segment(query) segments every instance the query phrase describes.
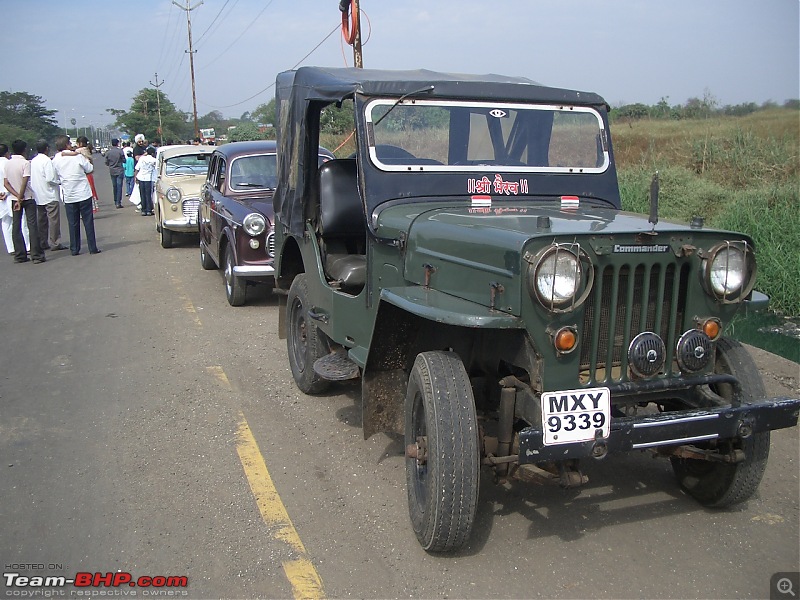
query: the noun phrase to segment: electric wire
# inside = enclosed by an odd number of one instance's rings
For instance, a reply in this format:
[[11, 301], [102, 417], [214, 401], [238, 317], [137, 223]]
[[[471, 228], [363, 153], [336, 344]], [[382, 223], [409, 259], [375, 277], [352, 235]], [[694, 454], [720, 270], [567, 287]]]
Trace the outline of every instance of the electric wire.
[[248, 25], [225, 49], [218, 53], [216, 55], [211, 61], [203, 65], [204, 68], [211, 65], [235, 45], [241, 38], [258, 20], [274, 1], [275, 0], [270, 0], [253, 20]]
[[[293, 70], [303, 62], [337, 31], [341, 29], [341, 25], [337, 23], [337, 24], [326, 37], [322, 39], [314, 48], [292, 67], [288, 70]], [[208, 106], [219, 109], [235, 107], [245, 103], [257, 97], [275, 86], [275, 82], [272, 82], [271, 84], [253, 95], [237, 103], [229, 105], [221, 106], [205, 105]]]

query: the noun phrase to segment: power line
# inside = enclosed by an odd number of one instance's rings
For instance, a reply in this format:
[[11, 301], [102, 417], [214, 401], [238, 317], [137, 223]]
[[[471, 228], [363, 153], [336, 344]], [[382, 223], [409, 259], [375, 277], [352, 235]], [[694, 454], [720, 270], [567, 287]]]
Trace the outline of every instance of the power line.
[[232, 42], [232, 43], [221, 52], [217, 53], [217, 55], [208, 63], [202, 66], [205, 68], [209, 66], [215, 62], [236, 44], [241, 37], [253, 26], [274, 1], [275, 0], [271, 0], [250, 23]]
[[[314, 48], [292, 67], [288, 70], [293, 70], [303, 62], [326, 41], [336, 32], [340, 30], [340, 24], [337, 24], [331, 32], [317, 44]], [[234, 104], [223, 106], [206, 105], [219, 109], [235, 107], [245, 103], [262, 94], [275, 86], [275, 81], [252, 96]]]
[[[200, 35], [196, 41], [196, 45], [198, 46], [208, 32], [209, 32], [220, 17], [222, 13], [230, 2], [230, 0], [226, 0], [222, 7], [209, 25], [204, 32]], [[236, 0], [231, 8], [231, 12], [235, 6], [239, 0]]]

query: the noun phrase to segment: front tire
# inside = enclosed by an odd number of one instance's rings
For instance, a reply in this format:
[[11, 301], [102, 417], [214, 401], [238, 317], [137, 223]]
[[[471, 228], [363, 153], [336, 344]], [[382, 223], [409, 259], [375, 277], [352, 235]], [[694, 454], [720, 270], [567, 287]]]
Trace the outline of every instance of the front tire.
[[308, 291], [306, 275], [301, 272], [292, 282], [287, 299], [287, 348], [291, 370], [295, 381], [298, 387], [303, 393], [312, 395], [324, 392], [330, 385], [330, 381], [323, 379], [314, 371], [313, 366], [316, 361], [329, 353], [329, 347], [308, 314], [310, 305], [308, 299]]
[[[446, 552], [456, 550], [466, 543], [470, 535], [476, 511], [480, 478], [480, 454], [477, 417], [471, 383], [460, 358], [455, 353], [435, 351], [422, 353], [417, 356], [409, 379], [405, 404], [405, 430], [407, 490], [410, 520], [418, 541], [427, 552]], [[408, 456], [409, 448], [417, 456]]]
[[246, 295], [246, 281], [235, 275], [233, 270], [234, 264], [233, 252], [230, 247], [226, 247], [225, 254], [224, 279], [225, 283], [226, 298], [231, 306], [240, 306], [244, 304]]
[[[682, 489], [704, 506], [722, 508], [746, 501], [756, 492], [766, 468], [770, 445], [770, 432], [754, 433], [745, 439], [723, 440], [716, 445], [723, 452], [735, 449], [743, 450], [745, 457], [742, 462], [731, 464], [675, 457], [671, 458], [673, 470]], [[716, 344], [715, 373], [733, 374], [738, 380], [738, 385], [725, 384], [714, 387], [714, 391], [730, 402], [750, 402], [767, 397], [759, 371], [746, 349], [737, 341], [722, 337]]]
[[168, 249], [172, 247], [173, 243], [173, 232], [162, 225], [159, 226], [157, 220], [157, 229], [160, 229], [160, 239], [162, 248]]

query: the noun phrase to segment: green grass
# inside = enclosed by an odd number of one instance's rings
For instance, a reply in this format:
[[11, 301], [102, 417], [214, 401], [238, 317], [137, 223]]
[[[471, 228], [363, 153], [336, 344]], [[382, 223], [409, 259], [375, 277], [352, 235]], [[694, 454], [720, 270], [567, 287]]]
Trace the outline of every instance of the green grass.
[[659, 214], [664, 218], [687, 222], [695, 215], [704, 216], [708, 226], [746, 233], [755, 240], [759, 272], [756, 287], [770, 296], [772, 308], [791, 315], [800, 315], [800, 114], [797, 110], [775, 109], [741, 117], [726, 117], [692, 121], [663, 121], [647, 120], [618, 124], [613, 134], [623, 208], [635, 212], [648, 213], [648, 191], [653, 172], [658, 171], [660, 177]]

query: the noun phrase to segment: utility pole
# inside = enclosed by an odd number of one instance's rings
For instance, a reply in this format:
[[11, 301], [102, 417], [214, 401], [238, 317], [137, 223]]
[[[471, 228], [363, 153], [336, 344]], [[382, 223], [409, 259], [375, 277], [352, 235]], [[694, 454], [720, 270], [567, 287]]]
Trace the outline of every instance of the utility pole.
[[159, 137], [159, 143], [163, 146], [163, 134], [161, 114], [160, 107], [160, 86], [163, 85], [164, 81], [158, 82], [157, 71], [155, 74], [155, 84], [152, 80], [150, 83], [152, 85], [156, 88], [157, 92], [157, 106], [159, 122], [159, 127], [158, 131]]
[[354, 67], [363, 69], [363, 59], [362, 48], [361, 33], [360, 10], [360, 0], [353, 0], [353, 9], [357, 15], [355, 37], [353, 44], [354, 58]]
[[190, 13], [193, 10], [203, 4], [203, 0], [200, 0], [194, 7], [190, 7], [190, 0], [186, 0], [186, 7], [182, 6], [175, 0], [171, 1], [182, 10], [186, 10], [187, 20], [188, 38], [191, 76], [194, 125], [195, 137], [199, 137], [199, 132], [196, 101], [195, 80], [193, 58], [194, 51], [192, 45], [192, 39]]

